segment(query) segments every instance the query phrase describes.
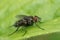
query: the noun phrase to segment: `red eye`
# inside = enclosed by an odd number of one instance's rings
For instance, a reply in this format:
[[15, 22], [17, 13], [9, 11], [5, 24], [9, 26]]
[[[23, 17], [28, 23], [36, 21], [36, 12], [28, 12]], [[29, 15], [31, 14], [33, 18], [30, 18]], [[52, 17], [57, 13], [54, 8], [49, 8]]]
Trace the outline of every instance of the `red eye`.
[[36, 16], [35, 18], [34, 16], [33, 21], [36, 22], [38, 21]]

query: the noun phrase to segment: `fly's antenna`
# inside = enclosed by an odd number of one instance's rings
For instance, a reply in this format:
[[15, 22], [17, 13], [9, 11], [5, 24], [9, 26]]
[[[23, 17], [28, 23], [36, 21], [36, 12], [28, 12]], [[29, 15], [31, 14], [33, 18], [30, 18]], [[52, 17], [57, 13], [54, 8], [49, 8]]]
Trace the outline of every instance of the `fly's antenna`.
[[18, 26], [17, 29], [12, 33], [7, 36], [10, 36], [17, 32], [19, 28]]

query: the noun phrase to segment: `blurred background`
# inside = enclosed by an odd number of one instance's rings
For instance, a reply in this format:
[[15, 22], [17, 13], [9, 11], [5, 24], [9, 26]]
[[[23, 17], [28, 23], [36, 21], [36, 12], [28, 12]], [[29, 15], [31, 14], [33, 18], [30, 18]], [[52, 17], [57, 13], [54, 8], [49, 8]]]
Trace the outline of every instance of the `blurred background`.
[[[0, 40], [60, 40], [60, 0], [0, 0]], [[20, 36], [25, 32], [21, 30], [20, 30], [11, 36], [8, 36], [8, 35], [16, 30], [16, 28], [10, 25], [12, 25], [19, 19], [15, 17], [18, 15], [28, 15], [35, 16], [35, 15], [40, 17], [41, 18], [41, 22], [44, 22], [42, 23], [36, 23], [41, 27], [45, 29], [46, 30], [42, 30], [38, 28], [37, 27], [36, 25], [26, 28], [27, 32], [28, 31], [25, 36]]]

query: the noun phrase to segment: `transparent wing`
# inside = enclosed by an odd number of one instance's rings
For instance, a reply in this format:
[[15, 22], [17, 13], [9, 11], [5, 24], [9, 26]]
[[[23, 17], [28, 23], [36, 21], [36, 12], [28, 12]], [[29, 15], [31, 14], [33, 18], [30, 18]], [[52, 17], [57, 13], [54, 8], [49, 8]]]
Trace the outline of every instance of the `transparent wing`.
[[18, 15], [15, 17], [20, 19], [26, 17], [26, 15]]

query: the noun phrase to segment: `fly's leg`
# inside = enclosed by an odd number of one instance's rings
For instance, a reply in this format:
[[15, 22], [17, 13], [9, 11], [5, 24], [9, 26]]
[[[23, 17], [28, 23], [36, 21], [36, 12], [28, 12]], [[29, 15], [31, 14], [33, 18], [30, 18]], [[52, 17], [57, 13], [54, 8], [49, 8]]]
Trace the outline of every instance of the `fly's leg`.
[[24, 36], [27, 32], [26, 27], [23, 27], [22, 31], [24, 31], [23, 35], [21, 36]]
[[12, 33], [7, 36], [10, 36], [17, 32], [19, 28], [18, 26], [17, 29]]
[[40, 27], [39, 25], [35, 23], [36, 26], [40, 29], [45, 30], [45, 29]]
[[24, 33], [22, 36], [23, 36], [27, 33], [26, 29]]
[[[37, 23], [35, 23], [37, 27], [43, 30], [46, 30], [42, 28], [37, 24]], [[41, 22], [41, 18], [38, 17], [39, 20], [37, 21], [40, 23], [44, 23], [42, 22]]]
[[40, 27], [39, 26], [38, 24], [37, 27], [43, 30], [46, 30]]

